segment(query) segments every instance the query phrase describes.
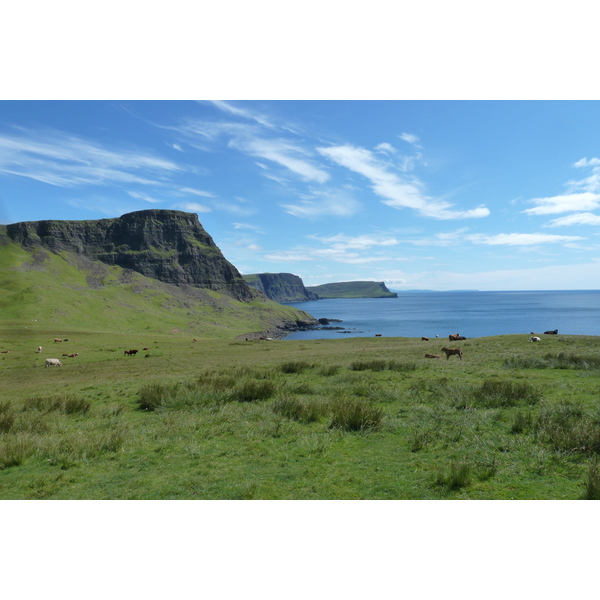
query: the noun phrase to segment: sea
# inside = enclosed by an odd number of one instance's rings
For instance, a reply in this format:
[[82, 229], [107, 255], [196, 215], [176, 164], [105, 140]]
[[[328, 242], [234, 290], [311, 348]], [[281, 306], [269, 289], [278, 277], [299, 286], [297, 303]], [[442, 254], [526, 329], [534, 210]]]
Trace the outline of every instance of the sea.
[[600, 290], [578, 291], [502, 291], [398, 292], [398, 298], [330, 299], [287, 304], [310, 313], [314, 318], [340, 319], [342, 322], [331, 322], [329, 326], [341, 329], [316, 329], [289, 334], [285, 339], [290, 340], [323, 339], [337, 339], [347, 337], [371, 337], [377, 335], [397, 337], [412, 337], [447, 338], [449, 334], [459, 334], [468, 338], [513, 334], [543, 333], [548, 330], [558, 330], [558, 334], [585, 335], [600, 335]]

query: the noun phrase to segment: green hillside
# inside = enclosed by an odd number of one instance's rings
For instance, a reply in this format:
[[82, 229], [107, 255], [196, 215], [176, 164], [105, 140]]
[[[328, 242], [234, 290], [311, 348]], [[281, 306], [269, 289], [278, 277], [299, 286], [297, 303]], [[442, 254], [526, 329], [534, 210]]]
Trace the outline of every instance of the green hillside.
[[320, 299], [347, 298], [393, 298], [397, 297], [397, 293], [389, 291], [383, 282], [363, 281], [353, 281], [351, 282], [340, 282], [308, 287], [306, 289], [318, 295]]
[[59, 336], [61, 327], [95, 331], [181, 333], [197, 336], [231, 339], [251, 332], [269, 331], [275, 336], [272, 330], [283, 323], [294, 323], [299, 320], [311, 320], [310, 314], [264, 299], [242, 302], [218, 291], [187, 286], [176, 286], [146, 277], [133, 271], [87, 259], [77, 254], [67, 252], [53, 253], [39, 247], [32, 252], [5, 239], [0, 247], [0, 325], [5, 327], [25, 323], [28, 327], [45, 329], [54, 328]]

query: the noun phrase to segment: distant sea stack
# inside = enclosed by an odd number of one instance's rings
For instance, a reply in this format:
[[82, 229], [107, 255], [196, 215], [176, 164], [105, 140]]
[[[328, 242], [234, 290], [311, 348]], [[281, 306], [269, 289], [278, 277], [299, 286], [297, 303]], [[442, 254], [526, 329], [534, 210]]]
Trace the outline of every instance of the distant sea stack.
[[41, 246], [55, 253], [63, 251], [74, 252], [110, 265], [116, 265], [173, 285], [187, 285], [224, 292], [238, 300], [246, 302], [260, 296], [244, 280], [239, 272], [223, 255], [210, 236], [201, 225], [196, 214], [172, 210], [143, 210], [122, 215], [118, 218], [84, 221], [66, 221], [50, 220], [15, 223], [6, 226], [6, 234], [15, 242], [27, 248]]
[[389, 291], [383, 282], [363, 281], [353, 281], [351, 282], [342, 282], [325, 284], [317, 286], [311, 286], [306, 289], [311, 292], [316, 293], [320, 299], [355, 298], [398, 298], [397, 293]]
[[304, 285], [302, 280], [299, 276], [288, 273], [262, 273], [258, 274], [243, 275], [244, 280], [251, 286], [263, 293], [270, 299], [280, 303], [288, 303], [319, 300], [318, 295], [308, 290]]

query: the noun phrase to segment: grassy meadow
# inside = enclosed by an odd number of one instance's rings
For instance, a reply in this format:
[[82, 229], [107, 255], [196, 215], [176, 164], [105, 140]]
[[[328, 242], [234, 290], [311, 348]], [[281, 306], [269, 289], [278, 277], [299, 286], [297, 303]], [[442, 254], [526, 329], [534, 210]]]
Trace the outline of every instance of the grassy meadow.
[[[200, 339], [197, 343], [186, 333], [112, 333], [12, 325], [2, 328], [0, 363], [0, 499], [600, 499], [600, 337], [545, 335], [540, 343], [528, 343], [528, 335], [509, 335], [460, 341], [465, 358], [426, 359], [425, 353], [440, 354], [446, 340], [421, 341], [415, 338], [353, 338], [303, 341]], [[46, 357], [60, 358], [63, 367], [44, 367]], [[124, 356], [124, 349], [139, 349], [136, 356]], [[77, 358], [63, 357], [63, 353], [78, 353]], [[53, 343], [55, 336], [69, 341]]]

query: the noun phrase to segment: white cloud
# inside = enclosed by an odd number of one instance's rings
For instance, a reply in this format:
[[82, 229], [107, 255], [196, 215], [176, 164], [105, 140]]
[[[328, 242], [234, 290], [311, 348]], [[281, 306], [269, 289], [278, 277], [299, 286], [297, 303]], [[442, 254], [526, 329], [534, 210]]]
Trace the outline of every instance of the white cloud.
[[381, 152], [385, 154], [392, 154], [392, 155], [396, 153], [396, 149], [388, 143], [384, 143], [386, 142], [380, 144], [375, 147], [375, 150]]
[[180, 167], [173, 162], [149, 154], [138, 149], [124, 148], [113, 150], [92, 142], [54, 130], [32, 131], [20, 128], [14, 135], [4, 134], [0, 135], [0, 173], [19, 176], [61, 187], [73, 187], [83, 185], [102, 185], [118, 183], [161, 184], [170, 173], [181, 171]]
[[192, 212], [204, 213], [211, 212], [212, 209], [206, 206], [197, 203], [191, 202], [184, 202], [173, 205], [173, 208], [184, 210]]
[[443, 220], [469, 218], [478, 218], [488, 216], [491, 212], [486, 208], [482, 206], [475, 209], [463, 211], [453, 210], [451, 204], [428, 197], [423, 193], [422, 185], [418, 180], [402, 178], [387, 170], [387, 166], [379, 161], [372, 153], [365, 149], [349, 145], [316, 148], [318, 152], [340, 165], [362, 175], [371, 181], [373, 192], [384, 199], [383, 203], [397, 209], [410, 208], [424, 216]]
[[261, 228], [257, 226], [243, 223], [235, 222], [233, 225], [235, 229], [249, 230], [259, 234], [265, 234], [265, 231]]
[[600, 216], [594, 214], [589, 212], [579, 213], [555, 219], [546, 224], [545, 227], [556, 227], [576, 225], [600, 225]]
[[282, 204], [280, 205], [287, 213], [300, 218], [316, 218], [325, 216], [348, 217], [353, 216], [359, 212], [361, 208], [361, 204], [352, 197], [342, 192], [325, 190], [313, 193], [296, 204]]
[[532, 233], [511, 233], [507, 234], [488, 235], [482, 234], [473, 234], [465, 236], [465, 239], [475, 244], [494, 245], [521, 246], [528, 246], [549, 243], [565, 243], [585, 239], [578, 236], [567, 236]]
[[212, 101], [212, 104], [222, 111], [229, 113], [236, 116], [256, 121], [258, 123], [268, 128], [272, 128], [274, 127], [268, 118], [253, 111], [237, 107], [226, 101]]
[[284, 251], [282, 252], [275, 252], [265, 255], [265, 259], [277, 262], [297, 262], [310, 261], [315, 259], [300, 251]]
[[397, 137], [401, 139], [412, 145], [416, 146], [420, 148], [422, 146], [418, 145], [419, 140], [419, 137], [413, 134], [405, 133], [403, 133]]
[[596, 158], [593, 158], [589, 160], [587, 158], [583, 158], [576, 162], [573, 166], [577, 168], [579, 168], [591, 166], [593, 167], [600, 166], [600, 159]]
[[527, 209], [523, 213], [537, 215], [556, 214], [566, 212], [572, 212], [589, 211], [597, 209], [600, 205], [600, 194], [589, 192], [575, 193], [542, 198], [535, 198], [529, 201], [537, 206]]
[[247, 154], [269, 160], [278, 164], [299, 175], [303, 180], [325, 183], [330, 177], [328, 173], [314, 164], [309, 159], [309, 153], [298, 145], [284, 139], [269, 139], [246, 136], [242, 138], [235, 138], [230, 141], [229, 145]]
[[217, 197], [213, 194], [209, 192], [204, 191], [186, 187], [187, 188], [181, 188], [180, 191], [186, 193], [209, 198], [213, 198]]
[[160, 203], [161, 201], [160, 199], [156, 199], [151, 197], [144, 193], [134, 192], [129, 191], [131, 192], [127, 192], [129, 196], [136, 199], [151, 203]]
[[314, 239], [326, 244], [330, 245], [334, 248], [339, 250], [356, 249], [367, 250], [374, 246], [387, 247], [395, 246], [400, 243], [397, 239], [388, 237], [376, 238], [372, 236], [364, 235], [354, 237], [346, 236], [342, 234], [328, 237], [309, 236], [310, 239]]

